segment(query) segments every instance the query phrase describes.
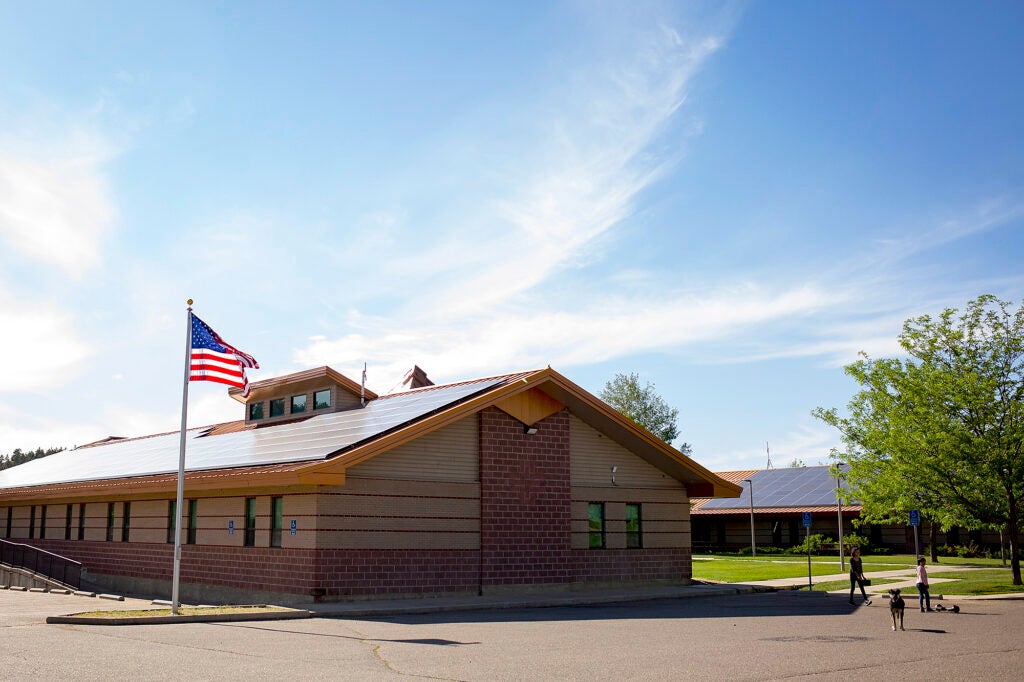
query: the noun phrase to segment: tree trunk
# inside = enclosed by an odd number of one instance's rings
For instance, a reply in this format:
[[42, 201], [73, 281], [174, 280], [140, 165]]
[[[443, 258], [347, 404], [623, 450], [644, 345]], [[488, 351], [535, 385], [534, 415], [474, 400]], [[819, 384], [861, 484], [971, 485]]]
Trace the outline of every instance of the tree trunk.
[[929, 522], [929, 538], [931, 562], [934, 563], [939, 563], [937, 548], [937, 528], [935, 522]]
[[1017, 502], [1012, 490], [1008, 496], [1008, 518], [1007, 529], [1009, 537], [1009, 546], [1011, 562], [1012, 584], [1016, 586], [1022, 585], [1021, 569], [1020, 564], [1020, 551], [1019, 524]]

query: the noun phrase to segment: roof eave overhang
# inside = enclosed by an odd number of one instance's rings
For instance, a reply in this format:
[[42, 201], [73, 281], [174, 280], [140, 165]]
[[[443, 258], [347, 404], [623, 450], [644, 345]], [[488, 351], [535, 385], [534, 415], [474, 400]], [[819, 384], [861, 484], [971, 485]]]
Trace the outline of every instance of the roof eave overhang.
[[566, 406], [586, 423], [686, 485], [690, 495], [696, 497], [740, 497], [743, 488], [726, 481], [650, 433], [549, 367], [523, 374], [519, 379], [511, 380], [389, 434], [322, 462], [309, 464], [300, 470], [300, 478], [311, 480], [317, 476], [343, 473], [346, 469], [384, 452], [479, 411], [499, 404], [520, 393], [537, 389]]

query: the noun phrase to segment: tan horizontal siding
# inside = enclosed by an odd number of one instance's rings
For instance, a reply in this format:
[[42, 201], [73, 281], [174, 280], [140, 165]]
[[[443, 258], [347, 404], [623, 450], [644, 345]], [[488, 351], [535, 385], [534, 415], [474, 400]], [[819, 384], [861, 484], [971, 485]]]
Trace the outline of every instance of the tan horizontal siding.
[[570, 414], [570, 437], [571, 481], [574, 486], [602, 486], [612, 487], [612, 466], [617, 467], [615, 474], [616, 484], [621, 487], [666, 488], [682, 488], [683, 484], [650, 464], [574, 416]]
[[419, 481], [363, 479], [348, 479], [346, 486], [327, 489], [318, 498], [317, 510], [319, 518], [318, 547], [336, 549], [479, 549], [479, 484]]
[[346, 473], [347, 479], [360, 478], [419, 480], [441, 481], [474, 482], [479, 481], [478, 449], [479, 435], [477, 415], [472, 415], [393, 449], [348, 469]]
[[[641, 503], [641, 533], [643, 548], [668, 548], [689, 547], [690, 539], [690, 523], [688, 513], [688, 505], [668, 503]], [[588, 511], [590, 502], [603, 502], [605, 506], [605, 531], [606, 547], [610, 549], [626, 548], [625, 502], [612, 502], [598, 498], [582, 500], [574, 500], [572, 504], [572, 549], [587, 549], [589, 544]], [[639, 501], [631, 499], [630, 503]]]

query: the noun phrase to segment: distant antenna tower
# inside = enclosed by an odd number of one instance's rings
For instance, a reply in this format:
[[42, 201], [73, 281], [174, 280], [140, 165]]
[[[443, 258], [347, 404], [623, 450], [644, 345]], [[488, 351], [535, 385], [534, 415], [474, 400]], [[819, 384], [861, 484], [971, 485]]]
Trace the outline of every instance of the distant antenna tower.
[[766, 446], [767, 460], [766, 469], [773, 469], [773, 467], [770, 455], [770, 451], [769, 446], [767, 440], [766, 442]]

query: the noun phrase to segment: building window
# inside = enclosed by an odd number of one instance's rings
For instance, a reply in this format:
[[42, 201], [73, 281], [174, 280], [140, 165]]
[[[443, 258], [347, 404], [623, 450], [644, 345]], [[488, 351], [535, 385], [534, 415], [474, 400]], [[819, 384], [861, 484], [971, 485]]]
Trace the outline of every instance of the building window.
[[330, 407], [330, 392], [329, 388], [324, 390], [316, 391], [314, 394], [314, 409], [322, 409]]
[[30, 519], [28, 536], [32, 540], [35, 536], [36, 509], [37, 508], [33, 504], [30, 511]]
[[625, 508], [626, 514], [626, 544], [627, 548], [642, 548], [642, 531], [641, 508], [641, 504], [626, 504]]
[[177, 515], [176, 500], [170, 500], [168, 504], [168, 515], [167, 534], [166, 543], [176, 543]]
[[41, 505], [40, 532], [40, 539], [45, 539], [46, 535], [47, 517], [47, 505]]
[[588, 545], [590, 549], [605, 548], [605, 505], [602, 503], [589, 503], [588, 528], [589, 541]]
[[294, 414], [306, 412], [307, 395], [300, 395], [291, 397], [291, 413]]
[[250, 421], [262, 419], [263, 417], [263, 402], [255, 402], [249, 404], [249, 419]]
[[245, 503], [245, 527], [244, 546], [255, 546], [256, 516], [256, 498], [246, 498]]
[[7, 510], [6, 529], [6, 533], [4, 537], [9, 538], [11, 537], [12, 528], [13, 508], [8, 506]]
[[66, 507], [65, 530], [65, 540], [71, 540], [72, 530], [73, 506], [72, 504], [67, 504]]
[[186, 544], [196, 544], [197, 522], [197, 499], [192, 499], [188, 501], [188, 516], [187, 537]]
[[121, 535], [121, 542], [128, 542], [130, 534], [130, 526], [131, 504], [130, 502], [123, 502], [123, 511]]
[[81, 541], [85, 539], [86, 504], [80, 502], [79, 507], [78, 528], [77, 539]]
[[114, 521], [115, 517], [114, 508], [114, 503], [108, 503], [107, 512], [106, 541], [111, 542], [113, 541], [114, 531]]
[[281, 547], [281, 540], [283, 520], [283, 497], [274, 497], [270, 500], [272, 505], [271, 514], [272, 522], [270, 544], [271, 547]]
[[270, 399], [270, 408], [269, 417], [277, 417], [285, 415], [285, 402], [284, 398]]

